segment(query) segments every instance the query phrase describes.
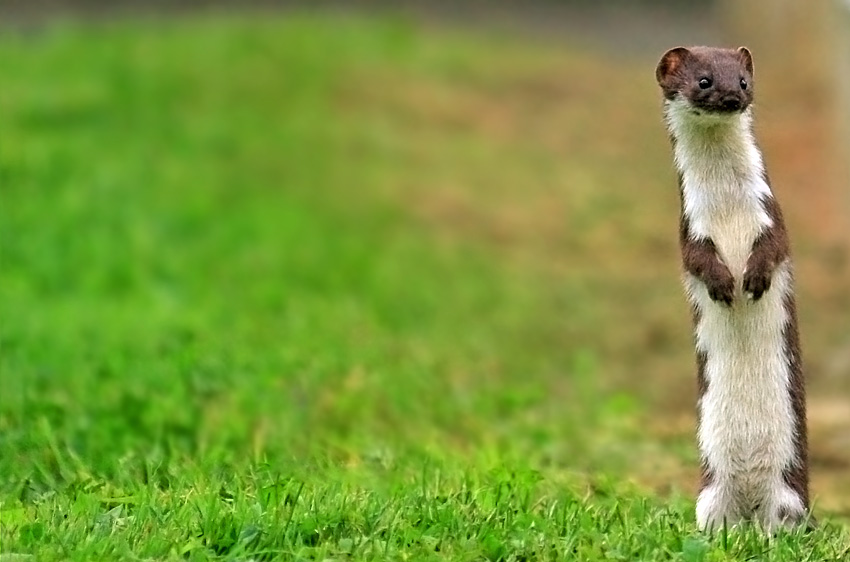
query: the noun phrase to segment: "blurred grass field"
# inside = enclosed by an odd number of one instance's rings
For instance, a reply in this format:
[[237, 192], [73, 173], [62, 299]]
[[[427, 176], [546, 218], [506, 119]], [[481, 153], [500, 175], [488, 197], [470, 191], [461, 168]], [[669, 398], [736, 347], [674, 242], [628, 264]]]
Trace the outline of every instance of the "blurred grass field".
[[[850, 492], [837, 476], [848, 466], [827, 419], [814, 455], [830, 516], [816, 534], [783, 536], [770, 544], [749, 531], [706, 539], [695, 532], [691, 513], [697, 463], [693, 434], [693, 372], [689, 317], [679, 285], [676, 237], [678, 200], [651, 73], [642, 66], [575, 49], [420, 27], [401, 20], [289, 16], [56, 25], [32, 32], [0, 34], [0, 194], [0, 346], [0, 553], [34, 553], [41, 560], [184, 559], [499, 559], [736, 560], [746, 556], [782, 560], [835, 560], [850, 553], [840, 518]], [[828, 350], [840, 345], [838, 324], [817, 311], [846, 305], [847, 270], [819, 258], [816, 239], [801, 236], [801, 283], [804, 335], [813, 333], [812, 372], [828, 373]], [[612, 81], [639, 85], [625, 98]], [[815, 388], [839, 388], [824, 376]]]

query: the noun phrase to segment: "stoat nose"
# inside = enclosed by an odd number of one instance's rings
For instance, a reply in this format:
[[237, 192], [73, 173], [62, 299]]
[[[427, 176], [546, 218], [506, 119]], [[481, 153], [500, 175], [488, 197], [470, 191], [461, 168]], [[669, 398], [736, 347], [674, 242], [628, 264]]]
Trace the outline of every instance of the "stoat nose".
[[722, 106], [725, 110], [732, 111], [736, 111], [741, 109], [742, 104], [740, 99], [736, 96], [731, 96], [731, 95], [723, 98], [721, 102]]

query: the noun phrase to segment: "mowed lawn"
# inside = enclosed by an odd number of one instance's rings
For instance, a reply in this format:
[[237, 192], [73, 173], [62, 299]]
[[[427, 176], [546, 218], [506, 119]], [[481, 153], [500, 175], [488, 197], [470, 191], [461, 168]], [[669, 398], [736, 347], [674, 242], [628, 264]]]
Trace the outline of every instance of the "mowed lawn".
[[[394, 21], [257, 15], [241, 18], [61, 25], [0, 36], [0, 561], [51, 560], [841, 560], [850, 556], [847, 530], [824, 513], [818, 531], [783, 533], [771, 541], [747, 529], [704, 536], [693, 527], [693, 481], [671, 481], [659, 496], [650, 475], [697, 473], [692, 437], [661, 438], [651, 432], [667, 423], [654, 411], [671, 398], [689, 408], [693, 395], [688, 315], [678, 288], [675, 231], [678, 202], [660, 124], [655, 111], [636, 111], [604, 82], [616, 74], [640, 83], [647, 71], [562, 47], [529, 46], [494, 35], [465, 36]], [[589, 110], [590, 98], [608, 105], [605, 116]]]

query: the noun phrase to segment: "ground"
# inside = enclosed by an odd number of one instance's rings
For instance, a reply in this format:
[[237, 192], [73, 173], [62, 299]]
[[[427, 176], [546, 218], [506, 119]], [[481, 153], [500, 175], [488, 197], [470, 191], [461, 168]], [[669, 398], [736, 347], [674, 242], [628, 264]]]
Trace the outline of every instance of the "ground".
[[[480, 30], [471, 35], [415, 25], [401, 18], [333, 18], [287, 15], [57, 25], [0, 36], [0, 101], [2, 218], [0, 460], [0, 560], [53, 560], [446, 559], [837, 560], [850, 555], [847, 531], [847, 413], [838, 374], [847, 369], [840, 310], [848, 310], [846, 254], [812, 229], [804, 194], [778, 187], [796, 240], [802, 326], [812, 384], [813, 483], [820, 528], [812, 534], [790, 533], [769, 541], [748, 529], [706, 537], [695, 531], [692, 514], [697, 461], [693, 438], [694, 371], [688, 312], [679, 286], [676, 238], [678, 198], [651, 71], [629, 59], [548, 44], [532, 45]], [[791, 170], [779, 139], [773, 157]], [[610, 84], [631, 84], [628, 97]]]

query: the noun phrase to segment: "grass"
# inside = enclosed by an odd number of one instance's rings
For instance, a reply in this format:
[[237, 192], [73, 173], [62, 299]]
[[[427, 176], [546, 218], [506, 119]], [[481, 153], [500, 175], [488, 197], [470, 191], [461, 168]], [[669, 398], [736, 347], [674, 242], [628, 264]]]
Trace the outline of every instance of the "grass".
[[834, 527], [810, 537], [799, 532], [782, 534], [771, 541], [751, 530], [708, 537], [696, 533], [687, 521], [685, 501], [663, 506], [631, 490], [603, 482], [580, 487], [529, 470], [438, 468], [425, 462], [418, 474], [393, 466], [373, 466], [364, 482], [351, 483], [351, 476], [325, 467], [320, 477], [281, 472], [279, 467], [257, 467], [243, 471], [199, 469], [180, 463], [181, 483], [166, 491], [151, 485], [138, 485], [130, 492], [85, 485], [71, 493], [5, 514], [9, 524], [37, 519], [20, 525], [18, 548], [41, 548], [55, 540], [54, 553], [65, 559], [226, 559], [239, 560], [288, 559], [615, 560], [839, 560], [848, 554]]
[[[0, 163], [0, 276], [0, 560], [270, 560], [274, 559], [625, 560], [837, 560], [849, 555], [846, 530], [829, 520], [813, 534], [789, 533], [768, 541], [750, 529], [707, 537], [694, 530], [689, 484], [676, 484], [663, 497], [628, 481], [631, 475], [696, 464], [690, 435], [664, 440], [645, 432], [651, 393], [633, 378], [634, 369], [666, 375], [691, 362], [685, 311], [676, 295], [675, 239], [659, 235], [659, 215], [675, 228], [675, 196], [649, 201], [631, 185], [670, 173], [661, 130], [648, 158], [622, 150], [656, 118], [609, 102], [617, 125], [600, 136], [580, 102], [593, 88], [557, 77], [592, 70], [600, 63], [584, 54], [418, 29], [402, 21], [277, 17], [53, 26], [31, 34], [0, 34], [0, 130], [4, 131]], [[630, 178], [609, 164], [614, 160], [633, 164]], [[668, 377], [672, 394], [693, 384]], [[633, 317], [645, 319], [646, 331], [628, 328]]]

